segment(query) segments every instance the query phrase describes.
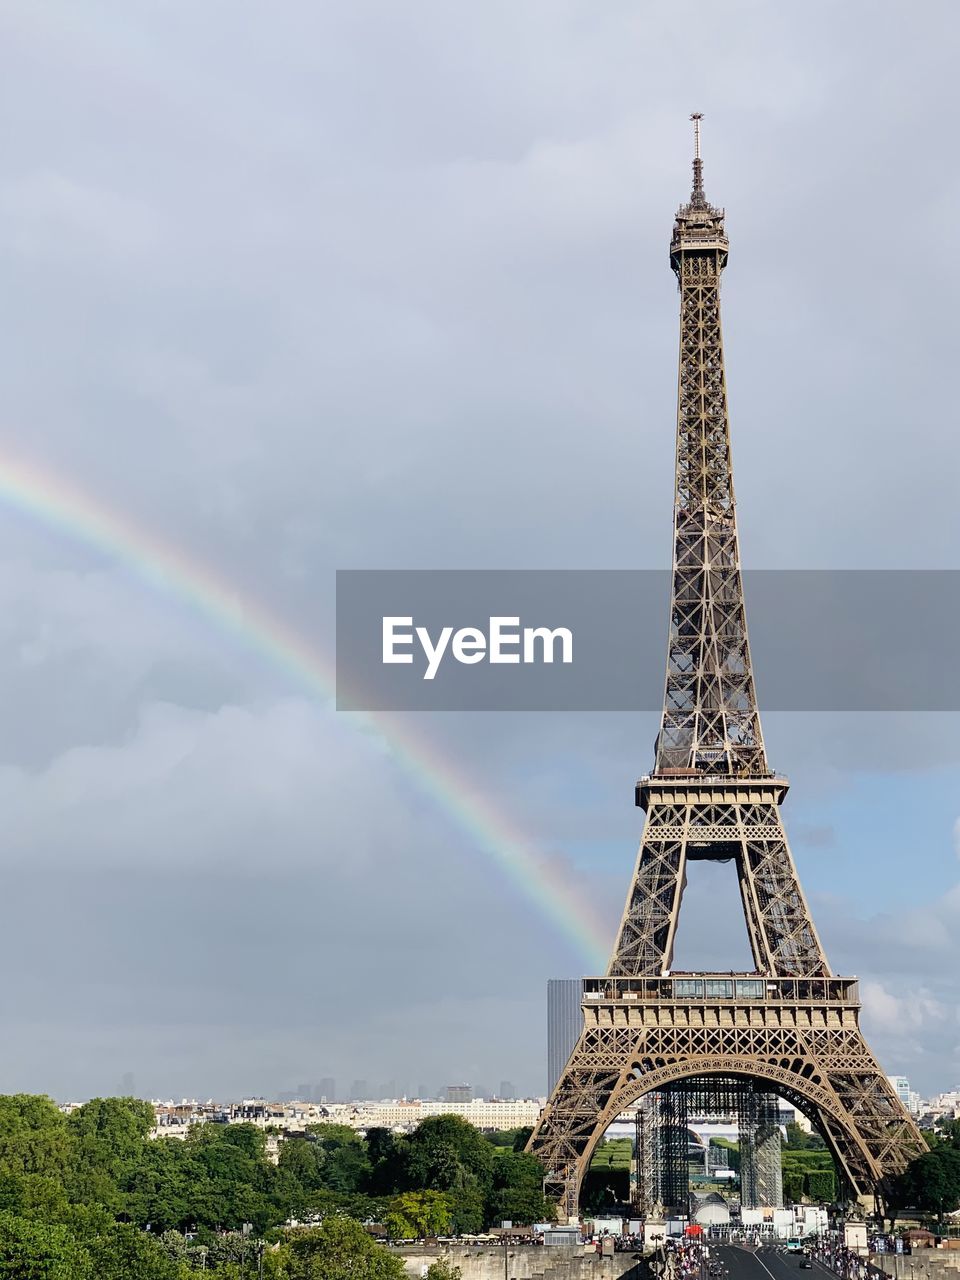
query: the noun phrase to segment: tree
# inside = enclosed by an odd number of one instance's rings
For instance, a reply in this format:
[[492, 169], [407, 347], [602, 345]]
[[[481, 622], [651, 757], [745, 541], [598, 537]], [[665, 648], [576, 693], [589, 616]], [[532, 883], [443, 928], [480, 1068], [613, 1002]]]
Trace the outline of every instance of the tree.
[[402, 1192], [391, 1201], [386, 1216], [386, 1227], [392, 1239], [413, 1239], [445, 1234], [450, 1230], [452, 1219], [452, 1204], [448, 1194], [427, 1190]]
[[784, 1168], [782, 1174], [783, 1191], [784, 1199], [787, 1204], [798, 1203], [803, 1199], [804, 1174], [800, 1171]]
[[306, 1126], [306, 1132], [314, 1136], [326, 1146], [341, 1144], [347, 1144], [360, 1141], [357, 1131], [348, 1125], [329, 1122], [319, 1122]]
[[784, 1195], [790, 1201], [799, 1202], [804, 1194], [817, 1201], [830, 1202], [835, 1199], [838, 1180], [835, 1166], [830, 1152], [824, 1148], [805, 1147], [801, 1149], [786, 1147], [781, 1152]]
[[[582, 1186], [581, 1202], [585, 1211], [592, 1213], [604, 1212], [611, 1209], [613, 1205], [625, 1203], [629, 1197], [631, 1153], [631, 1143], [629, 1139], [615, 1139], [602, 1141], [596, 1149]], [[685, 1144], [687, 1139], [686, 1131], [682, 1129], [677, 1131]]]
[[176, 1263], [186, 1263], [190, 1255], [191, 1247], [183, 1234], [178, 1231], [170, 1230], [164, 1232], [156, 1238], [164, 1253]]
[[836, 1180], [833, 1169], [810, 1170], [805, 1176], [805, 1190], [809, 1199], [816, 1203], [823, 1204], [833, 1203], [836, 1199]]
[[0, 1279], [5, 1280], [92, 1280], [93, 1275], [89, 1256], [64, 1226], [25, 1219], [6, 1213], [0, 1213]]
[[450, 1207], [450, 1224], [448, 1231], [455, 1235], [475, 1234], [481, 1231], [485, 1223], [487, 1206], [484, 1194], [477, 1186], [467, 1185], [445, 1193]]
[[361, 1143], [356, 1142], [352, 1144], [340, 1146], [326, 1154], [322, 1173], [324, 1185], [332, 1190], [344, 1193], [358, 1192], [364, 1188], [369, 1178], [370, 1168], [368, 1159]]
[[402, 1139], [390, 1129], [383, 1127], [376, 1126], [366, 1130], [366, 1142], [367, 1152], [371, 1165], [375, 1166], [384, 1160], [390, 1158], [402, 1143]]
[[938, 1124], [938, 1128], [940, 1137], [943, 1142], [956, 1149], [960, 1149], [960, 1119], [941, 1119]]
[[524, 1126], [514, 1130], [513, 1150], [518, 1153], [525, 1152], [527, 1144], [533, 1132], [533, 1126]]
[[439, 1115], [422, 1120], [408, 1140], [406, 1177], [410, 1186], [445, 1192], [476, 1185], [484, 1193], [489, 1189], [494, 1153], [492, 1147], [470, 1123], [455, 1115]]
[[823, 1138], [816, 1132], [806, 1132], [797, 1122], [791, 1122], [786, 1125], [786, 1139], [785, 1148], [791, 1150], [825, 1150], [825, 1145]]
[[319, 1227], [289, 1233], [279, 1250], [271, 1251], [264, 1256], [264, 1274], [279, 1280], [404, 1280], [405, 1270], [403, 1262], [373, 1240], [358, 1222], [344, 1217], [333, 1217], [325, 1220]]
[[98, 1280], [176, 1280], [182, 1271], [158, 1241], [130, 1224], [116, 1223], [109, 1232], [90, 1241], [87, 1246], [93, 1265], [93, 1273]]
[[[205, 1131], [211, 1135], [215, 1135], [219, 1142], [236, 1148], [250, 1161], [263, 1160], [266, 1150], [266, 1137], [262, 1130], [252, 1123], [241, 1123], [222, 1126], [208, 1126]], [[204, 1127], [200, 1126], [200, 1132], [204, 1132]]]
[[149, 1103], [133, 1098], [95, 1098], [77, 1108], [67, 1119], [67, 1127], [72, 1136], [75, 1155], [68, 1177], [72, 1198], [83, 1203], [100, 1203], [115, 1213], [122, 1212], [123, 1202], [121, 1188], [139, 1162], [144, 1144], [154, 1123], [154, 1111]]
[[38, 1174], [8, 1173], [0, 1174], [0, 1209], [21, 1217], [35, 1218], [48, 1222], [64, 1222], [69, 1215], [70, 1209], [64, 1187], [59, 1180]]
[[555, 1216], [555, 1210], [547, 1203], [541, 1188], [505, 1188], [492, 1194], [487, 1215], [488, 1222], [493, 1225], [507, 1220], [517, 1225], [529, 1226], [538, 1222], [552, 1221]]
[[426, 1271], [425, 1280], [461, 1280], [462, 1274], [461, 1268], [454, 1265], [447, 1258], [440, 1258], [430, 1264]]
[[344, 1193], [334, 1192], [324, 1188], [309, 1194], [304, 1202], [302, 1217], [309, 1217], [318, 1219], [337, 1215], [349, 1217], [361, 1222], [382, 1221], [389, 1207], [389, 1197], [374, 1197], [361, 1193]]
[[281, 1219], [270, 1195], [276, 1172], [265, 1158], [265, 1137], [255, 1126], [247, 1124], [231, 1125], [206, 1124], [196, 1128], [182, 1144], [186, 1149], [184, 1157], [195, 1185], [188, 1184], [188, 1198], [191, 1223], [213, 1229], [239, 1230], [247, 1220], [260, 1232]]
[[283, 1139], [280, 1144], [276, 1171], [272, 1179], [271, 1198], [282, 1217], [302, 1219], [310, 1213], [314, 1200], [323, 1187], [322, 1160], [322, 1150], [315, 1140], [297, 1137]]
[[161, 1138], [145, 1144], [139, 1160], [127, 1179], [124, 1191], [126, 1211], [136, 1225], [161, 1232], [172, 1229], [182, 1231], [196, 1223], [197, 1205], [208, 1201], [208, 1181], [187, 1141], [171, 1138]]
[[71, 1139], [65, 1118], [51, 1099], [41, 1096], [20, 1094], [0, 1096], [0, 1173], [37, 1174], [63, 1182], [73, 1153]]
[[531, 1125], [517, 1128], [484, 1133], [484, 1138], [496, 1148], [503, 1148], [517, 1152], [523, 1151], [529, 1138], [533, 1131]]
[[960, 1149], [944, 1144], [920, 1156], [911, 1163], [896, 1184], [893, 1199], [899, 1205], [911, 1205], [928, 1212], [936, 1213], [939, 1225], [942, 1230], [944, 1215], [960, 1207]]
[[486, 1219], [489, 1224], [506, 1220], [526, 1225], [545, 1220], [551, 1214], [543, 1193], [543, 1169], [539, 1161], [531, 1155], [522, 1152], [504, 1151], [495, 1156], [492, 1173], [492, 1186], [487, 1205]]
[[239, 1231], [223, 1233], [213, 1233], [204, 1231], [197, 1233], [194, 1249], [195, 1255], [197, 1246], [202, 1246], [205, 1251], [205, 1266], [207, 1270], [215, 1269], [218, 1280], [222, 1280], [222, 1273], [232, 1265], [241, 1269], [248, 1268], [256, 1255], [258, 1242], [249, 1235]]
[[107, 1209], [100, 1205], [78, 1204], [69, 1204], [63, 1219], [63, 1225], [67, 1226], [80, 1243], [109, 1231], [116, 1219]]
[[320, 1124], [308, 1126], [307, 1132], [315, 1136], [318, 1147], [318, 1162], [321, 1172], [322, 1185], [334, 1191], [345, 1193], [354, 1193], [364, 1190], [369, 1179], [370, 1164], [365, 1147], [356, 1131], [345, 1125]]
[[366, 1140], [370, 1169], [367, 1179], [367, 1189], [373, 1194], [392, 1194], [408, 1186], [406, 1176], [409, 1145], [407, 1139], [383, 1128], [375, 1127], [367, 1131]]

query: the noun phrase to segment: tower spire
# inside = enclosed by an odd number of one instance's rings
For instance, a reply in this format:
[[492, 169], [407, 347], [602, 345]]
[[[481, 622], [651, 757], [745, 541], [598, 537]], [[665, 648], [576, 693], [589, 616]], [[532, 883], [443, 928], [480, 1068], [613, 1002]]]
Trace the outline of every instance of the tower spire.
[[704, 197], [700, 151], [700, 113], [694, 113], [694, 182], [691, 200], [678, 211], [671, 240], [670, 259], [681, 290], [681, 326], [675, 491], [673, 593], [663, 716], [657, 741], [655, 773], [704, 772], [756, 777], [769, 775], [754, 688], [739, 557], [720, 312], [720, 281], [729, 253], [723, 211], [710, 205]]
[[700, 147], [701, 137], [701, 122], [704, 113], [696, 112], [691, 114], [690, 118], [694, 125], [694, 149], [693, 172], [693, 184], [691, 200], [691, 205], [695, 207], [704, 207], [706, 203], [703, 184], [703, 173]]

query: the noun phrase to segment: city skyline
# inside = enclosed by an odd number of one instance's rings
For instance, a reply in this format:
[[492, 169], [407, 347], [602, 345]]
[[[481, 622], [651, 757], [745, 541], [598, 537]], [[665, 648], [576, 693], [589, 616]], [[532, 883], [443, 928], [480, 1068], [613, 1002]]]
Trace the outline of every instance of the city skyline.
[[[710, 198], [734, 211], [723, 307], [744, 564], [750, 567], [954, 568], [960, 440], [941, 408], [956, 180], [949, 165], [954, 8], [933, 2], [926, 23], [858, 1], [800, 12], [695, 4], [699, 47], [680, 50], [672, 11], [626, 3], [451, 11], [435, 0], [414, 15], [378, 0], [318, 7], [299, 2], [249, 24], [181, 5], [81, 19], [61, 0], [41, 8], [17, 0], [7, 29], [5, 85], [23, 121], [0, 161], [0, 253], [9, 285], [0, 452], [0, 777], [5, 885], [3, 1017], [8, 1039], [0, 1088], [63, 1097], [110, 1093], [128, 1072], [141, 1092], [229, 1094], [308, 1081], [514, 1081], [521, 1092], [543, 1078], [546, 979], [594, 969], [586, 944], [502, 867], [514, 846], [582, 903], [611, 947], [641, 828], [632, 787], [653, 761], [654, 715], [385, 715], [375, 725], [335, 712], [321, 674], [333, 666], [333, 575], [338, 568], [668, 567], [676, 360], [675, 291], [665, 260], [672, 211], [689, 191], [689, 111], [708, 115]], [[860, 977], [866, 1035], [884, 1066], [924, 1092], [960, 1076], [960, 829], [955, 715], [767, 715], [769, 761], [792, 778], [784, 817], [831, 966]], [[748, 964], [733, 878], [704, 865], [692, 875], [677, 947], [677, 964], [702, 971]], [[768, 322], [789, 289], [794, 305], [785, 332]], [[851, 258], [884, 268], [851, 277]]]
[[[439, 1102], [450, 1100], [450, 1085], [438, 1085], [433, 1088], [421, 1086], [411, 1090], [383, 1087], [367, 1091], [361, 1098], [354, 1087], [360, 1082], [354, 1080], [349, 1087], [338, 1086], [335, 1077], [325, 1077], [317, 1082], [303, 1082], [296, 1088], [247, 1088], [231, 1094], [216, 1091], [190, 1090], [180, 1093], [162, 1089], [149, 1093], [139, 1088], [132, 1073], [126, 1072], [116, 1089], [106, 1092], [115, 1096], [134, 1096], [155, 1102], [176, 1098], [200, 1100], [218, 1099], [235, 1101], [254, 1098], [278, 1102], [329, 1103], [342, 1106], [354, 1101], [371, 1102], [406, 1099]], [[916, 1115], [937, 1100], [960, 1111], [960, 1083], [944, 1083], [943, 1079], [924, 1096], [913, 1087], [913, 1082], [901, 1073], [892, 1072], [887, 1076], [901, 1100]], [[489, 1089], [481, 1083], [464, 1082], [459, 1086], [468, 1088], [474, 1100], [524, 1100], [549, 1097], [549, 1088], [518, 1089], [509, 1081], [501, 1080], [499, 1089]], [[560, 1018], [556, 1043], [547, 1042], [545, 1059], [548, 1064], [562, 1045], [575, 1043], [576, 1028], [563, 1024], [565, 999], [562, 991], [556, 1007]], [[56, 1098], [59, 1103], [84, 1101], [95, 1095]], [[551, 983], [579, 983], [578, 979], [555, 980]]]
[[[183, 1095], [179, 1098], [164, 1092], [147, 1097], [136, 1089], [129, 1095], [156, 1103], [187, 1100], [197, 1102], [221, 1101], [235, 1103], [245, 1100], [271, 1101], [279, 1104], [302, 1103], [314, 1106], [323, 1104], [321, 1099], [309, 1096], [310, 1086], [305, 1095], [302, 1090], [259, 1091], [255, 1090], [242, 1091], [235, 1096], [197, 1093]], [[947, 1111], [960, 1111], [960, 1085], [934, 1090], [929, 1097], [923, 1098], [911, 1087], [908, 1078], [901, 1075], [889, 1075], [888, 1078], [903, 1102], [916, 1114], [923, 1114], [939, 1107]], [[353, 1102], [374, 1103], [385, 1101], [420, 1101], [439, 1104], [449, 1100], [446, 1087], [431, 1091], [380, 1094], [377, 1090], [362, 1098], [353, 1099], [340, 1096], [326, 1100], [339, 1107], [349, 1107]], [[472, 1101], [487, 1101], [502, 1102], [538, 1100], [546, 1097], [544, 1093], [515, 1091], [509, 1095], [488, 1091], [479, 1092], [472, 1089]], [[82, 1102], [90, 1099], [55, 1099], [61, 1105]], [[793, 1104], [784, 1103], [792, 1108]]]

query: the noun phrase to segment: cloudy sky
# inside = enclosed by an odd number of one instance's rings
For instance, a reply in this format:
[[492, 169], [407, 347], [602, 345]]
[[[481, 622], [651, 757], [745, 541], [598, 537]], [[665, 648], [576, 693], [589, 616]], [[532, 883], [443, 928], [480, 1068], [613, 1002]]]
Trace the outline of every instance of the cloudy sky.
[[[563, 878], [612, 939], [640, 835], [632, 782], [652, 763], [653, 716], [448, 714], [357, 722], [330, 709], [336, 568], [663, 567], [669, 562], [678, 305], [666, 253], [673, 212], [689, 190], [690, 110], [703, 110], [707, 195], [729, 211], [724, 316], [744, 559], [750, 567], [957, 568], [959, 447], [954, 389], [957, 198], [954, 52], [960, 25], [953, 3], [725, 3], [569, 0], [250, 2], [9, 1], [0, 7], [0, 251], [5, 340], [0, 345], [0, 853], [3, 881], [0, 1087], [75, 1096], [116, 1090], [127, 1072], [144, 1095], [269, 1093], [325, 1078], [432, 1091], [452, 1079], [540, 1092], [544, 1078], [544, 980], [596, 967], [572, 924], [545, 910], [541, 888], [512, 874], [421, 762], [439, 760], [549, 876]], [[833, 967], [862, 976], [866, 1028], [884, 1064], [927, 1091], [960, 1084], [960, 895], [958, 715], [768, 715], [770, 757], [793, 781], [785, 818]], [[744, 943], [728, 868], [694, 868], [677, 965], [735, 964]], [[247, 627], [224, 626], [201, 579], [249, 610]], [[275, 641], [283, 627], [314, 654], [312, 674], [285, 661]], [[185, 567], [164, 579], [145, 571], [150, 546]]]

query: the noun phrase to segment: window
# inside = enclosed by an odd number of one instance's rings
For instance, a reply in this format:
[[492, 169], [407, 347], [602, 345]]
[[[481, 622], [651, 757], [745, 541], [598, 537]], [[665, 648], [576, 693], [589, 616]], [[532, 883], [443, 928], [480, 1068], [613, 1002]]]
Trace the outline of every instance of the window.
[[736, 992], [738, 997], [750, 999], [763, 999], [765, 992], [765, 984], [763, 980], [749, 979], [738, 979], [736, 982]]
[[711, 997], [732, 998], [734, 994], [734, 983], [732, 979], [705, 979], [706, 996]]
[[702, 979], [674, 979], [673, 992], [675, 998], [692, 997], [702, 997], [704, 992], [704, 983]]

